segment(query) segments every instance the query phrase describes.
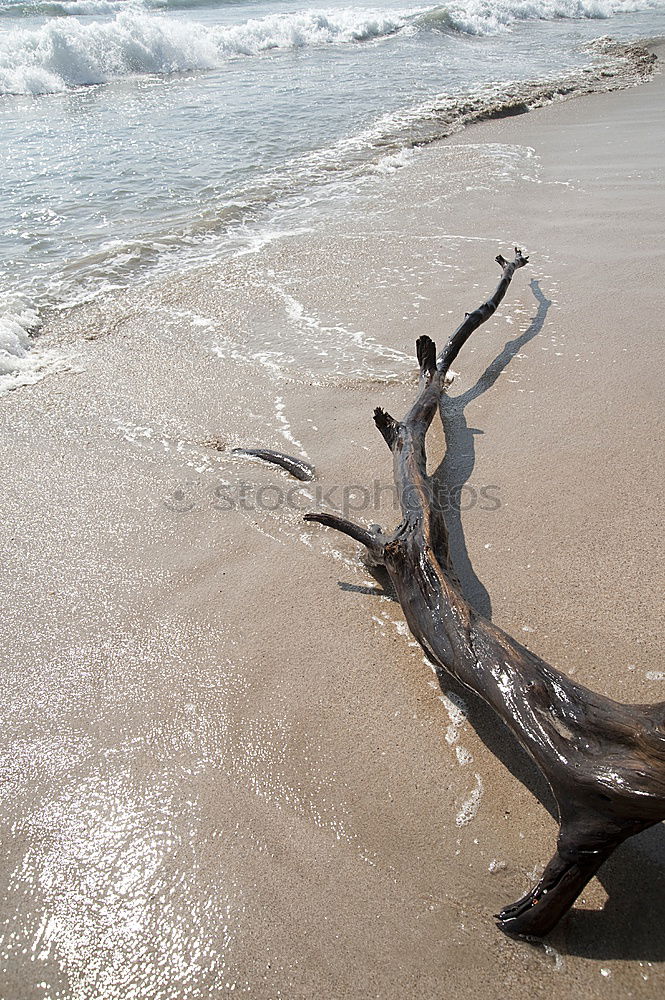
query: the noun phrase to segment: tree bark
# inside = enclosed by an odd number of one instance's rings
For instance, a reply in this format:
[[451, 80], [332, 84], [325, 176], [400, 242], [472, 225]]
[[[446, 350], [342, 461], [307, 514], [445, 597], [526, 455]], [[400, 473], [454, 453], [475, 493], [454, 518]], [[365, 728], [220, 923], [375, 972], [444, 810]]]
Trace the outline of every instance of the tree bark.
[[556, 850], [537, 885], [516, 903], [506, 906], [497, 916], [498, 925], [508, 933], [529, 937], [542, 937], [555, 926], [613, 850], [624, 840], [665, 818], [665, 702], [649, 705], [622, 705], [569, 679], [477, 612], [463, 596], [450, 559], [446, 527], [426, 470], [425, 437], [446, 387], [446, 372], [471, 334], [495, 312], [516, 272], [529, 261], [517, 248], [512, 262], [496, 257], [503, 273], [495, 293], [460, 324], [438, 356], [432, 339], [421, 336], [415, 345], [421, 373], [420, 392], [406, 417], [399, 422], [379, 408], [373, 417], [393, 455], [394, 477], [402, 507], [402, 521], [395, 531], [387, 535], [375, 527], [370, 530], [328, 513], [305, 514], [305, 520], [319, 522], [351, 536], [365, 546], [373, 564], [385, 567], [411, 632], [432, 662], [482, 697], [507, 725], [541, 770], [553, 791], [560, 826]]

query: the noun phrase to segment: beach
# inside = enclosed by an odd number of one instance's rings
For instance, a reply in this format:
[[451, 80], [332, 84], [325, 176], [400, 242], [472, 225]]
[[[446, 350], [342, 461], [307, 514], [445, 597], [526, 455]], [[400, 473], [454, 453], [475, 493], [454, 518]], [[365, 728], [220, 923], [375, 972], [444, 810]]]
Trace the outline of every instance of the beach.
[[[530, 257], [494, 318], [473, 337], [456, 362], [447, 420], [450, 480], [461, 498], [461, 517], [451, 504], [450, 527], [457, 570], [476, 607], [564, 673], [622, 702], [651, 702], [665, 699], [662, 638], [662, 240], [665, 77], [659, 71], [641, 86], [550, 103], [530, 113], [488, 120], [387, 164], [324, 230], [286, 232], [231, 259], [117, 292], [46, 321], [39, 344], [62, 359], [56, 372], [1, 399], [0, 417], [6, 517], [3, 538], [3, 802], [2, 997], [185, 1000], [245, 992], [263, 1000], [424, 997], [655, 997], [664, 989], [665, 839], [660, 824], [619, 848], [544, 945], [512, 940], [496, 929], [492, 914], [527, 891], [553, 853], [556, 830], [543, 781], [497, 719], [471, 694], [438, 681], [405, 627], [400, 607], [377, 587], [350, 540], [301, 521], [306, 510], [343, 509], [361, 523], [397, 524], [389, 454], [371, 422], [374, 405], [401, 416], [416, 392], [414, 339], [425, 332], [440, 342], [496, 285], [495, 256], [520, 245]], [[305, 458], [316, 467], [316, 481], [302, 485], [275, 467], [230, 454], [240, 446], [272, 448]], [[438, 423], [428, 438], [432, 464], [444, 453], [444, 435]]]

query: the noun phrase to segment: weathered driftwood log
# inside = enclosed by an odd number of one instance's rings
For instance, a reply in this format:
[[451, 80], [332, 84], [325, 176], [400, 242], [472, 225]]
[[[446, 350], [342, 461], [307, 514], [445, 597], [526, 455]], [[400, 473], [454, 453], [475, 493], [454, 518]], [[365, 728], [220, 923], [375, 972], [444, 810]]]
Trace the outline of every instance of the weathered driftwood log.
[[472, 332], [495, 312], [516, 270], [528, 262], [517, 249], [513, 262], [497, 256], [503, 274], [495, 293], [457, 328], [437, 359], [434, 342], [421, 336], [416, 345], [421, 372], [420, 394], [402, 422], [377, 409], [373, 418], [393, 454], [395, 482], [401, 499], [402, 522], [392, 534], [362, 527], [329, 513], [307, 514], [305, 518], [335, 528], [365, 545], [371, 562], [386, 569], [410, 629], [430, 660], [481, 696], [505, 722], [542, 771], [551, 788], [558, 807], [560, 827], [556, 851], [538, 884], [520, 900], [504, 908], [497, 917], [500, 928], [519, 936], [543, 936], [552, 929], [615, 848], [626, 839], [665, 818], [665, 702], [649, 705], [625, 705], [593, 692], [560, 673], [476, 611], [462, 595], [450, 560], [446, 527], [426, 472], [425, 435], [438, 409], [447, 370]]

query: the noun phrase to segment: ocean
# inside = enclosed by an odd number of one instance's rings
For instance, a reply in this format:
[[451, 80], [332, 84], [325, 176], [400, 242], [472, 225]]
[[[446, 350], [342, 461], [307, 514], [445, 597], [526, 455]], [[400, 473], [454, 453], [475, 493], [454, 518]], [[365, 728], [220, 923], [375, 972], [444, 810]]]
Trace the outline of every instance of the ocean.
[[664, 0], [465, 0], [440, 6], [411, 6], [395, 1], [305, 7], [289, 0], [4, 0], [0, 4], [0, 389], [4, 391], [33, 382], [58, 367], [58, 358], [40, 348], [39, 331], [45, 317], [132, 285], [243, 254], [283, 234], [325, 226], [329, 214], [344, 211], [375, 176], [407, 168], [418, 147], [445, 135], [477, 116], [507, 112], [516, 103], [557, 98], [542, 85], [565, 81], [561, 94], [596, 79], [621, 75], [623, 63], [600, 38], [608, 35], [621, 42], [665, 34]]

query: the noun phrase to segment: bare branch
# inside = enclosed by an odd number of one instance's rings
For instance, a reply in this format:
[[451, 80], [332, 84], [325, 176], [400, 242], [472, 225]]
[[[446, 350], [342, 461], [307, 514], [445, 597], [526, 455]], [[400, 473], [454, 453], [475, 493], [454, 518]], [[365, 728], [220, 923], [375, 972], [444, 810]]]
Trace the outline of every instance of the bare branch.
[[622, 841], [665, 818], [665, 703], [650, 705], [623, 705], [587, 689], [556, 670], [478, 613], [462, 595], [450, 562], [444, 521], [433, 500], [425, 466], [425, 436], [445, 387], [444, 373], [472, 332], [493, 313], [505, 294], [515, 270], [528, 262], [518, 249], [512, 263], [498, 257], [503, 274], [495, 294], [465, 320], [449, 340], [434, 369], [435, 348], [430, 338], [420, 338], [416, 347], [421, 371], [421, 390], [408, 415], [399, 423], [379, 409], [374, 418], [394, 453], [394, 479], [402, 502], [403, 520], [390, 540], [328, 513], [306, 515], [306, 520], [327, 524], [363, 543], [374, 554], [379, 551], [411, 631], [432, 662], [482, 697], [513, 732], [546, 777], [558, 805], [560, 827], [556, 850], [538, 885], [516, 903], [504, 908], [498, 916], [499, 926], [511, 934], [542, 937], [554, 927], [604, 861]]
[[502, 277], [494, 293], [484, 303], [471, 313], [467, 313], [464, 320], [450, 337], [438, 358], [437, 365], [439, 371], [445, 374], [472, 333], [492, 316], [503, 299], [509, 286], [515, 271], [528, 263], [529, 259], [516, 247], [514, 260], [508, 263], [502, 255], [497, 255], [496, 260], [502, 268]]
[[375, 559], [381, 559], [383, 555], [383, 547], [384, 541], [380, 535], [339, 516], [325, 512], [305, 514], [303, 519], [307, 522], [317, 522], [325, 526], [330, 527], [353, 538], [362, 544], [371, 552]]

